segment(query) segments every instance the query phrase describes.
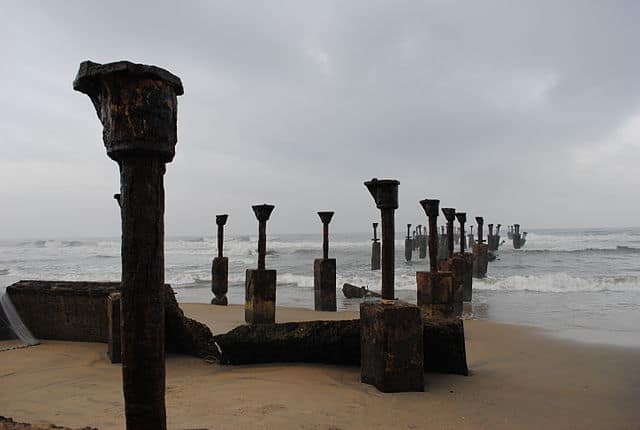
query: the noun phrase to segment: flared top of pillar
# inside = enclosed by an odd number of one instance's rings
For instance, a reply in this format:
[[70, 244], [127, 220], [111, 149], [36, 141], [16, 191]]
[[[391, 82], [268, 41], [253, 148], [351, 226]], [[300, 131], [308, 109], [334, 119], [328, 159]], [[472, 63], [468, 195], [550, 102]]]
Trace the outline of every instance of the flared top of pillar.
[[122, 61], [104, 64], [85, 61], [80, 64], [79, 70], [73, 84], [74, 89], [89, 96], [103, 125], [103, 140], [109, 157], [117, 161], [134, 156], [158, 158], [166, 162], [172, 161], [175, 154], [175, 146], [177, 139], [177, 96], [182, 95], [184, 91], [180, 78], [159, 67]]
[[475, 217], [475, 219], [478, 225], [483, 225], [484, 221], [483, 217]]
[[439, 200], [433, 199], [424, 199], [419, 202], [426, 214], [429, 218], [438, 216], [439, 208]]
[[221, 215], [216, 215], [216, 224], [220, 226], [220, 225], [223, 226], [226, 224], [228, 218], [228, 214], [223, 214]]
[[453, 223], [454, 222], [456, 213], [455, 208], [442, 208], [442, 214], [443, 212], [445, 218], [449, 223]]
[[334, 212], [332, 211], [320, 211], [316, 213], [319, 215], [319, 216], [323, 224], [329, 224], [331, 221], [334, 214]]
[[372, 222], [372, 225], [374, 229], [374, 230], [378, 227], [379, 223], [378, 222], [374, 222], [373, 224]]
[[392, 179], [380, 179], [374, 178], [364, 183], [375, 201], [377, 208], [382, 209], [396, 209], [399, 207], [398, 202], [398, 187], [400, 183], [399, 181]]
[[464, 212], [456, 212], [456, 214], [455, 215], [458, 221], [458, 222], [462, 224], [466, 222], [466, 213]]
[[252, 206], [252, 208], [256, 217], [260, 222], [267, 221], [268, 221], [272, 212], [275, 207], [274, 205], [263, 204], [261, 205], [256, 205]]

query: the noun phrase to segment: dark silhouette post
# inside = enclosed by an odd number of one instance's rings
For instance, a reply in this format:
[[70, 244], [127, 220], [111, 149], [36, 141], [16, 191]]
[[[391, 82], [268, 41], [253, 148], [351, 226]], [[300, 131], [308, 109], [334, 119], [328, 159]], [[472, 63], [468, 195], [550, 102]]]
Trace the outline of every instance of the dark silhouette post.
[[364, 183], [381, 212], [382, 226], [382, 300], [366, 301], [360, 305], [361, 377], [362, 382], [376, 386], [381, 392], [424, 391], [424, 374], [423, 325], [419, 307], [394, 299], [394, 265], [395, 243], [394, 212], [398, 207], [398, 181], [373, 179]]
[[488, 246], [483, 239], [483, 225], [484, 221], [483, 217], [475, 217], [478, 226], [477, 229], [477, 240], [473, 247], [474, 260], [473, 263], [473, 277], [478, 278], [482, 278], [486, 277], [488, 265]]
[[381, 264], [381, 246], [378, 238], [377, 237], [377, 231], [378, 223], [372, 223], [374, 236], [372, 240], [371, 268], [371, 270], [380, 270]]
[[245, 290], [245, 321], [250, 324], [271, 324], [275, 322], [276, 280], [276, 270], [266, 270], [266, 224], [275, 206], [265, 204], [252, 206], [255, 215], [259, 223], [258, 248], [258, 269], [247, 269], [246, 273]]
[[211, 304], [222, 305], [226, 306], [229, 303], [226, 295], [228, 291], [228, 258], [223, 256], [224, 230], [224, 226], [229, 216], [225, 214], [216, 216], [217, 232], [217, 245], [218, 255], [213, 259], [211, 272], [212, 274], [212, 291], [215, 297], [211, 300]]
[[[465, 259], [465, 270], [463, 286], [463, 301], [472, 301], [472, 284], [473, 254], [465, 252], [466, 237], [461, 233], [460, 240], [460, 250], [459, 255]], [[466, 213], [462, 212], [457, 212], [456, 217], [460, 225], [460, 231], [465, 232]]]
[[328, 259], [329, 243], [329, 224], [335, 212], [317, 212], [323, 224], [323, 258], [314, 260], [314, 307], [316, 311], [336, 311], [336, 258]]
[[431, 318], [447, 317], [453, 314], [453, 280], [452, 273], [448, 271], [444, 272], [438, 272], [438, 252], [439, 244], [437, 220], [439, 209], [439, 200], [426, 199], [419, 202], [427, 216], [429, 228], [428, 234], [429, 242], [430, 272], [420, 271], [416, 272], [417, 290], [417, 304], [422, 310], [424, 316]]
[[81, 64], [73, 84], [74, 90], [89, 95], [103, 126], [103, 140], [109, 157], [118, 163], [120, 169], [122, 240], [121, 250], [122, 266], [121, 301], [123, 381], [126, 422], [127, 429], [166, 429], [165, 397], [164, 312], [164, 196], [163, 179], [166, 163], [173, 161], [177, 136], [177, 96], [183, 95], [183, 85], [178, 77], [161, 68], [121, 61], [104, 65], [86, 61]]
[[470, 228], [470, 232], [468, 236], [468, 246], [471, 250], [472, 249], [475, 243], [475, 237], [473, 233], [473, 225], [471, 225]]
[[419, 254], [419, 258], [422, 259], [426, 258], [427, 254], [427, 237], [426, 226], [424, 226], [420, 225], [420, 235]]
[[413, 245], [411, 235], [411, 224], [407, 224], [407, 235], [405, 239], [405, 260], [409, 262], [411, 261], [412, 257], [412, 247]]
[[443, 208], [442, 212], [447, 222], [446, 226], [447, 236], [447, 258], [441, 261], [440, 270], [445, 271], [452, 272], [452, 302], [454, 315], [461, 316], [463, 309], [464, 286], [465, 278], [468, 272], [471, 276], [471, 269], [467, 270], [467, 264], [463, 254], [454, 253], [454, 225], [456, 217], [456, 210], [453, 208]]
[[520, 231], [520, 225], [518, 224], [514, 224], [513, 227], [512, 240], [514, 249], [519, 249], [524, 245], [526, 241], [526, 237], [527, 233], [521, 234]]

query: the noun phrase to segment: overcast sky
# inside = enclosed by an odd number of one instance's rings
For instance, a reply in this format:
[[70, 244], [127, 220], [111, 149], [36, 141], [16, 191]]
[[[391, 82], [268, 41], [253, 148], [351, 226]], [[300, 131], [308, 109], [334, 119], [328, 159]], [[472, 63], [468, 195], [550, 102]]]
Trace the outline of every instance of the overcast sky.
[[119, 211], [112, 195], [119, 190], [118, 166], [105, 155], [100, 124], [88, 97], [71, 89], [80, 62], [88, 59], [103, 63], [124, 59], [163, 67], [182, 78], [186, 94], [179, 98], [178, 141], [175, 160], [166, 167], [166, 234], [171, 235], [212, 235], [216, 213], [229, 213], [230, 234], [258, 230], [250, 205], [268, 202], [277, 205], [268, 227], [271, 232], [321, 232], [317, 210], [336, 210], [332, 231], [366, 231], [379, 214], [362, 181], [375, 177], [397, 178], [401, 183], [397, 224], [426, 222], [418, 200], [439, 197], [442, 207], [453, 207], [501, 224], [518, 222], [525, 227], [639, 226], [640, 146], [640, 3], [636, 1], [320, 1], [100, 2], [84, 1], [0, 2], [0, 81], [3, 85], [0, 106], [0, 193], [4, 199], [0, 215], [0, 238], [116, 236], [120, 233]]

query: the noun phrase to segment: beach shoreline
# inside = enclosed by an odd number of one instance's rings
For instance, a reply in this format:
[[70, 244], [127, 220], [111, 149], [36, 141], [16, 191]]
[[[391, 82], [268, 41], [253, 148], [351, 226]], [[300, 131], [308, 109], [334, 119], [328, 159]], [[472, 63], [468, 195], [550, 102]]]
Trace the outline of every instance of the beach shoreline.
[[[584, 344], [550, 336], [543, 329], [481, 321], [465, 321], [466, 341], [470, 376], [426, 374], [425, 393], [382, 394], [373, 387], [360, 383], [360, 368], [311, 364], [279, 364], [240, 366], [220, 366], [192, 357], [171, 354], [167, 358], [167, 395], [168, 429], [302, 428], [325, 429], [378, 428], [601, 428], [614, 429], [637, 428], [640, 412], [636, 407], [640, 398], [640, 351], [617, 347]], [[41, 345], [30, 348], [0, 352], [0, 384], [0, 414], [24, 422], [49, 422], [74, 428], [92, 426], [102, 429], [123, 429], [123, 404], [120, 365], [112, 365], [106, 356], [106, 344], [50, 341], [44, 341]], [[209, 325], [216, 335], [243, 323], [242, 305], [224, 307], [180, 303], [186, 315]], [[306, 309], [278, 307], [276, 317], [280, 321], [357, 318], [357, 312], [316, 312]]]

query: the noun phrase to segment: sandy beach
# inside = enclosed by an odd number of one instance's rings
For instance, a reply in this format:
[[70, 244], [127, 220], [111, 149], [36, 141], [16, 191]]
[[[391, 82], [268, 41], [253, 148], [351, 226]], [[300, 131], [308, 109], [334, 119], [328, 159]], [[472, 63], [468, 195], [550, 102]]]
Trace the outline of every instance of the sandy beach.
[[[640, 429], [640, 350], [587, 345], [554, 338], [539, 329], [480, 321], [466, 321], [467, 354], [471, 377], [427, 374], [425, 393], [382, 394], [373, 387], [359, 383], [359, 369], [321, 365], [294, 365], [218, 366], [193, 357], [170, 355], [167, 359], [167, 400], [168, 427], [172, 429], [259, 429], [284, 428], [317, 429], [402, 428], [511, 429], [515, 428]], [[124, 424], [120, 366], [108, 363], [105, 344], [45, 341], [40, 346], [0, 352], [0, 414], [25, 422], [48, 422], [76, 428], [89, 425], [104, 429], [122, 429]], [[242, 306], [216, 307], [204, 304], [181, 304], [189, 316], [209, 325], [215, 333], [222, 333], [243, 322]], [[323, 313], [291, 308], [277, 308], [277, 320], [283, 321], [350, 318], [357, 317], [355, 312]]]

